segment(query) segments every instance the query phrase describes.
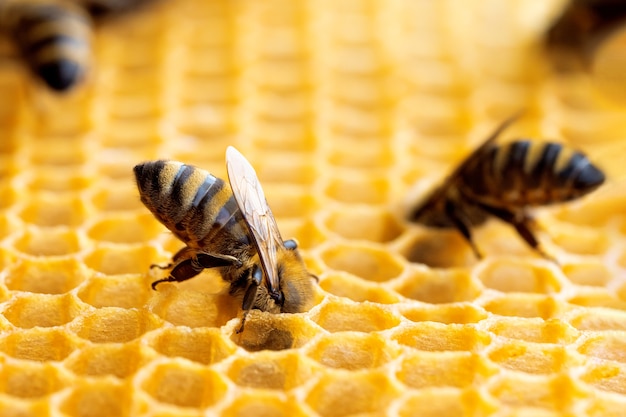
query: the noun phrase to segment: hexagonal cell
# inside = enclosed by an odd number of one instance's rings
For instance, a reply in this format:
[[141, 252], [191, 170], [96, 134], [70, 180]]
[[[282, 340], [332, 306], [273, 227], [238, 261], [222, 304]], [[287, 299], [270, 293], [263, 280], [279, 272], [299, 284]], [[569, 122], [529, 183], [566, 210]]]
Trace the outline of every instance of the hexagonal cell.
[[489, 351], [488, 355], [489, 359], [506, 369], [534, 374], [541, 374], [552, 375], [574, 366], [579, 365], [578, 361], [568, 354], [564, 347], [560, 346], [548, 346], [541, 344], [535, 344], [516, 340], [518, 341], [500, 344]]
[[277, 218], [302, 218], [316, 211], [319, 206], [317, 198], [305, 187], [290, 185], [270, 184], [262, 185], [273, 214]]
[[599, 287], [573, 287], [566, 295], [566, 302], [572, 305], [587, 307], [597, 307], [612, 308], [622, 310], [626, 310], [626, 300], [620, 299], [618, 294], [611, 288]]
[[396, 329], [392, 332], [392, 339], [403, 345], [411, 347], [419, 350], [430, 351], [479, 351], [491, 343], [491, 337], [489, 333], [479, 330], [473, 325], [444, 324], [431, 322], [425, 322], [423, 323], [415, 323]]
[[[340, 138], [340, 142], [334, 144], [333, 148], [328, 152], [327, 160], [333, 166], [349, 168], [362, 169], [384, 168], [392, 165], [394, 161], [394, 156], [388, 141], [376, 136], [360, 137], [356, 139], [344, 136], [339, 134]], [[367, 141], [368, 146], [361, 146]], [[356, 153], [355, 149], [360, 149]]]
[[55, 195], [38, 195], [30, 198], [28, 203], [19, 215], [24, 222], [44, 227], [63, 226], [75, 227], [81, 225], [88, 216], [88, 211], [84, 203], [80, 197], [76, 197]]
[[325, 188], [325, 194], [330, 198], [341, 203], [379, 205], [386, 203], [390, 192], [390, 186], [388, 180], [379, 176], [370, 176], [361, 174], [350, 176], [334, 176]]
[[62, 325], [71, 321], [80, 314], [86, 308], [71, 294], [59, 295], [35, 294], [23, 295], [15, 295], [2, 313], [13, 325], [21, 328], [44, 327], [50, 327]]
[[4, 238], [11, 234], [14, 230], [23, 228], [18, 220], [14, 219], [13, 216], [4, 213], [0, 218], [0, 239]]
[[605, 231], [598, 229], [593, 229], [581, 227], [571, 227], [566, 229], [562, 228], [555, 230], [550, 230], [550, 236], [553, 242], [570, 253], [582, 255], [599, 255], [605, 253], [609, 247], [610, 243], [609, 239]]
[[52, 415], [49, 403], [45, 401], [25, 401], [17, 398], [5, 397], [0, 400], [0, 415], [8, 417], [48, 417]]
[[482, 289], [479, 282], [473, 279], [468, 270], [462, 269], [421, 269], [414, 270], [399, 282], [391, 287], [404, 297], [428, 303], [438, 304], [467, 301], [473, 300], [480, 295]]
[[626, 312], [610, 309], [589, 307], [584, 309], [577, 310], [568, 316], [567, 321], [574, 327], [579, 330], [586, 331], [610, 331], [615, 330], [622, 331], [626, 331]]
[[410, 262], [414, 263], [423, 264], [433, 268], [443, 268], [462, 267], [470, 265], [476, 262], [475, 256], [467, 243], [457, 231], [450, 231], [443, 229], [433, 231], [429, 230], [421, 231], [414, 236], [403, 243], [403, 247], [399, 248], [400, 253]]
[[384, 373], [376, 371], [357, 371], [352, 373], [326, 372], [308, 394], [304, 401], [322, 417], [338, 417], [368, 413], [384, 413], [392, 402], [399, 396], [399, 388], [392, 383]]
[[504, 317], [499, 317], [498, 320], [493, 322], [488, 329], [497, 335], [502, 337], [529, 342], [552, 344], [569, 344], [575, 342], [581, 333], [562, 320], [557, 318], [545, 320], [538, 318]]
[[357, 303], [333, 300], [323, 304], [319, 310], [311, 314], [311, 318], [322, 327], [330, 332], [356, 331], [367, 333], [389, 329], [399, 325], [401, 321], [395, 314], [388, 310], [373, 304], [365, 303]]
[[408, 353], [404, 355], [399, 367], [396, 372], [396, 377], [407, 386], [419, 389], [437, 387], [454, 387], [463, 388], [474, 384], [480, 385], [498, 372], [498, 368], [491, 363], [482, 356], [475, 353], [465, 352], [420, 352], [418, 353]]
[[338, 244], [325, 248], [321, 254], [321, 258], [328, 267], [336, 270], [345, 271], [370, 281], [379, 282], [389, 281], [402, 273], [404, 269], [404, 265], [401, 259], [394, 254], [381, 248], [364, 244]]
[[242, 333], [236, 333], [241, 322], [234, 321], [230, 324], [235, 326], [231, 335], [231, 340], [248, 351], [273, 350], [280, 350], [294, 348], [298, 348], [304, 345], [322, 330], [306, 317], [306, 313], [296, 314], [274, 314], [257, 310], [251, 310], [246, 318], [245, 327]]
[[14, 244], [15, 249], [23, 253], [34, 256], [58, 256], [75, 253], [79, 251], [81, 246], [78, 234], [72, 230], [54, 229], [33, 227], [27, 230], [17, 238]]
[[451, 304], [442, 304], [435, 306], [410, 306], [402, 309], [401, 311], [404, 317], [414, 322], [432, 321], [446, 324], [450, 324], [454, 323], [459, 324], [477, 323], [487, 318], [488, 314], [484, 309], [469, 303], [455, 303]]
[[119, 181], [104, 187], [96, 193], [91, 200], [96, 209], [105, 212], [128, 211], [142, 209], [143, 205], [140, 201], [137, 188], [131, 181]]
[[45, 146], [33, 146], [31, 149], [31, 162], [33, 166], [42, 166], [61, 167], [74, 166], [84, 164], [87, 160], [87, 155], [84, 148], [81, 143], [84, 138], [78, 138], [75, 140], [71, 140], [67, 137], [59, 138], [46, 138]]
[[75, 352], [66, 359], [64, 363], [65, 367], [77, 375], [82, 376], [100, 376], [111, 375], [123, 379], [133, 374], [156, 355], [148, 351], [138, 343], [128, 343], [126, 344], [105, 344], [101, 345], [87, 346]]
[[77, 260], [72, 258], [68, 259], [54, 259], [42, 258], [40, 259], [32, 259], [20, 262], [11, 267], [5, 281], [7, 286], [10, 290], [49, 294], [62, 294], [68, 292], [77, 286], [90, 275], [89, 271]]
[[141, 245], [133, 246], [127, 245], [123, 246], [109, 245], [101, 244], [85, 257], [85, 264], [90, 268], [96, 271], [109, 275], [133, 274], [147, 272], [152, 260], [157, 258], [158, 254], [154, 247]]
[[97, 308], [104, 307], [139, 308], [144, 306], [152, 294], [150, 287], [146, 281], [144, 275], [136, 274], [119, 275], [94, 276], [87, 280], [80, 288], [77, 295], [83, 301]]
[[562, 266], [563, 273], [572, 283], [580, 285], [604, 287], [612, 278], [612, 274], [604, 263], [598, 260], [582, 260], [578, 262], [566, 264]]
[[221, 416], [226, 417], [258, 416], [267, 417], [271, 416], [278, 417], [305, 417], [309, 415], [302, 407], [299, 401], [294, 398], [285, 399], [284, 395], [265, 391], [259, 391], [249, 392], [243, 391], [238, 393], [233, 402], [220, 413]]
[[316, 181], [319, 175], [315, 160], [308, 155], [299, 153], [290, 153], [272, 152], [268, 153], [256, 154], [255, 161], [255, 169], [262, 184], [273, 183], [286, 183], [302, 185], [309, 185]]
[[552, 214], [559, 220], [581, 226], [587, 226], [598, 229], [602, 228], [613, 217], [623, 215], [623, 209], [626, 204], [626, 196], [622, 195], [602, 196], [586, 199], [581, 204], [571, 205], [563, 205]]
[[239, 315], [241, 308], [241, 302], [227, 294], [208, 294], [192, 290], [182, 289], [171, 284], [158, 286], [158, 291], [150, 301], [150, 308], [152, 312], [168, 322], [178, 326], [185, 326], [193, 328], [202, 327], [220, 327]]
[[391, 304], [399, 302], [399, 297], [393, 292], [386, 289], [378, 284], [368, 282], [348, 274], [335, 273], [324, 276], [321, 280], [319, 284], [321, 288], [327, 292], [340, 297], [345, 297], [353, 301], [360, 302], [368, 301], [383, 304]]
[[481, 280], [486, 287], [504, 292], [551, 293], [560, 291], [561, 285], [553, 269], [545, 266], [532, 264], [527, 261], [512, 259], [498, 259], [484, 264], [477, 272], [477, 278]]
[[4, 364], [0, 370], [0, 391], [10, 396], [28, 399], [46, 396], [62, 389], [70, 383], [69, 378], [56, 367], [50, 364], [43, 364], [24, 361], [12, 361]]
[[619, 416], [623, 414], [623, 410], [626, 409], [626, 400], [622, 394], [621, 396], [613, 395], [600, 391], [595, 394], [593, 398], [590, 398], [587, 406], [583, 411], [587, 416], [592, 417]]
[[256, 118], [254, 125], [254, 131], [250, 133], [253, 145], [258, 148], [262, 148], [267, 150], [286, 151], [310, 152], [315, 149], [317, 138], [314, 132], [314, 127], [312, 121], [306, 118], [286, 120], [277, 120], [261, 116]]
[[56, 170], [48, 170], [45, 175], [41, 174], [35, 175], [29, 182], [28, 186], [32, 191], [37, 192], [41, 191], [59, 193], [63, 192], [78, 191], [84, 190], [92, 183], [93, 179], [83, 174], [78, 174], [73, 170], [67, 172]]
[[307, 250], [316, 247], [327, 239], [326, 235], [311, 221], [306, 220], [281, 218], [282, 219], [277, 220], [281, 234], [284, 239], [296, 239], [298, 243], [298, 248], [302, 250]]
[[230, 365], [225, 374], [239, 386], [260, 389], [269, 389], [285, 391], [298, 387], [308, 381], [319, 372], [319, 366], [314, 362], [304, 358], [297, 352], [270, 352], [264, 351], [251, 356], [236, 358]]
[[321, 336], [323, 337], [317, 340], [314, 345], [309, 348], [308, 356], [314, 359], [323, 365], [328, 367], [352, 370], [374, 368], [382, 366], [400, 355], [400, 350], [390, 345], [385, 338], [377, 334], [344, 333]]
[[523, 317], [531, 318], [532, 317], [537, 317], [545, 319], [556, 317], [564, 308], [564, 304], [560, 301], [551, 296], [547, 296], [536, 294], [520, 294], [510, 293], [500, 297], [495, 297], [484, 302], [483, 307], [488, 311], [492, 313], [504, 316]]
[[609, 363], [591, 363], [586, 366], [585, 372], [579, 378], [586, 383], [602, 390], [619, 394], [626, 395], [626, 366]]
[[177, 360], [161, 363], [149, 368], [143, 368], [138, 377], [141, 381], [141, 388], [157, 401], [182, 407], [190, 407], [203, 408], [213, 405], [225, 396], [228, 387], [222, 376], [217, 372], [202, 366], [194, 366], [190, 363]]
[[20, 359], [25, 359], [35, 361], [58, 361], [62, 360], [70, 354], [74, 350], [79, 348], [83, 343], [72, 334], [63, 329], [53, 328], [34, 328], [32, 329], [15, 331], [0, 340], [0, 350], [10, 356]]
[[[414, 392], [402, 399], [402, 403], [399, 407], [398, 414], [399, 417], [413, 417], [418, 409], [420, 417], [429, 417], [452, 416], [491, 415], [498, 410], [497, 406], [491, 401], [484, 398], [484, 394], [480, 394], [475, 391], [467, 389], [463, 390], [452, 388], [437, 388]], [[539, 417], [539, 414], [532, 414], [532, 416]], [[515, 414], [518, 417], [523, 417], [520, 415]]]
[[113, 416], [126, 417], [131, 414], [131, 410], [132, 402], [131, 398], [133, 390], [129, 384], [120, 382], [102, 379], [93, 381], [85, 380], [79, 385], [74, 387], [69, 395], [63, 399], [59, 407], [62, 412], [71, 417], [106, 417]]
[[577, 350], [581, 353], [590, 357], [616, 361], [626, 364], [626, 335], [618, 332], [612, 332], [591, 336], [585, 339], [580, 345]]
[[105, 307], [94, 311], [89, 314], [82, 316], [80, 320], [73, 322], [70, 326], [73, 331], [82, 338], [95, 343], [124, 343], [135, 339], [147, 332], [159, 327], [163, 324], [157, 317], [146, 310], [130, 310], [114, 307]]
[[116, 243], [141, 243], [151, 240], [163, 232], [163, 227], [156, 221], [152, 215], [148, 213], [139, 215], [133, 214], [123, 215], [119, 213], [113, 217], [100, 220], [90, 226], [87, 232], [88, 236], [95, 240]]
[[325, 226], [331, 231], [346, 239], [355, 240], [365, 240], [382, 243], [388, 242], [393, 240], [400, 236], [404, 230], [402, 226], [394, 216], [387, 210], [377, 207], [358, 206], [354, 207], [345, 207], [327, 212], [324, 221]]
[[182, 357], [203, 364], [208, 365], [219, 362], [233, 354], [237, 347], [223, 336], [217, 328], [194, 328], [176, 327], [174, 328], [163, 328], [150, 333], [147, 340], [148, 345], [160, 353], [169, 357]]
[[581, 393], [580, 384], [571, 377], [565, 374], [558, 374], [553, 376], [537, 375], [518, 373], [502, 373], [501, 375], [493, 378], [488, 382], [488, 392], [502, 403], [502, 406], [537, 408], [552, 411], [565, 411], [585, 394]]

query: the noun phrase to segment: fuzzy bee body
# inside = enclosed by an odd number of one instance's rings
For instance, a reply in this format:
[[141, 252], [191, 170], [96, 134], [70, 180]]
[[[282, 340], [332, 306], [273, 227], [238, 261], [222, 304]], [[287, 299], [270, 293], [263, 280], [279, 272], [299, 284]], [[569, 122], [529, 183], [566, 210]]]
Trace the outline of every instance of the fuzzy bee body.
[[16, 1], [8, 0], [0, 5], [0, 19], [1, 25], [11, 36], [17, 48], [30, 69], [52, 89], [60, 92], [68, 90], [78, 82], [84, 75], [90, 60], [91, 50], [91, 21], [88, 15], [79, 7], [68, 1], [34, 0]]
[[242, 308], [244, 312], [240, 332], [248, 310], [255, 309], [276, 313], [282, 312], [291, 313], [305, 311], [311, 302], [313, 291], [312, 276], [306, 269], [293, 240], [282, 241], [253, 169], [234, 148], [229, 148], [227, 159], [229, 170], [229, 184], [201, 169], [175, 161], [154, 161], [137, 165], [134, 170], [142, 202], [174, 235], [187, 245], [173, 256], [169, 277], [153, 282], [153, 288], [161, 282], [175, 281], [180, 282], [194, 277], [206, 268], [219, 268], [222, 278], [230, 284], [229, 293], [234, 296], [243, 296]]
[[410, 212], [409, 220], [433, 227], [458, 229], [470, 244], [479, 259], [481, 255], [471, 236], [471, 227], [481, 225], [492, 215], [513, 225], [521, 237], [533, 248], [546, 257], [532, 231], [533, 220], [527, 212], [527, 208], [565, 202], [578, 198], [594, 190], [604, 182], [605, 177], [602, 171], [592, 164], [584, 154], [557, 143], [520, 140], [501, 145], [495, 144], [495, 139], [513, 119], [509, 119], [500, 126], [488, 140], [463, 161], [448, 179], [427, 198], [425, 203], [419, 205]]

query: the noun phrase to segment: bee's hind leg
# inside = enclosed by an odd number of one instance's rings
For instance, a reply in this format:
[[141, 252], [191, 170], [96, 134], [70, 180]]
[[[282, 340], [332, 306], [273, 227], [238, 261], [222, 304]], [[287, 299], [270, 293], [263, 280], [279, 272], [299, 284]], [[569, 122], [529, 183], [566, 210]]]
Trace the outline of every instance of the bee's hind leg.
[[[234, 257], [227, 255], [216, 255], [202, 252], [194, 254], [190, 251], [185, 251], [188, 257], [177, 262], [167, 278], [157, 280], [152, 283], [152, 289], [156, 289], [157, 285], [164, 282], [181, 282], [192, 278], [196, 276], [205, 269], [209, 268], [227, 266], [241, 266], [241, 261]], [[175, 260], [182, 251], [173, 256]]]
[[445, 206], [445, 210], [446, 214], [460, 233], [461, 233], [470, 246], [476, 257], [477, 258], [482, 260], [483, 256], [477, 245], [475, 243], [472, 237], [471, 230], [471, 224], [469, 220], [465, 214], [457, 208], [454, 203], [448, 201]]
[[517, 211], [513, 211], [485, 206], [481, 206], [484, 210], [510, 224], [513, 225], [519, 235], [529, 246], [543, 257], [553, 262], [558, 263], [555, 259], [544, 251], [534, 233], [532, 230], [535, 225], [535, 220], [522, 210]]

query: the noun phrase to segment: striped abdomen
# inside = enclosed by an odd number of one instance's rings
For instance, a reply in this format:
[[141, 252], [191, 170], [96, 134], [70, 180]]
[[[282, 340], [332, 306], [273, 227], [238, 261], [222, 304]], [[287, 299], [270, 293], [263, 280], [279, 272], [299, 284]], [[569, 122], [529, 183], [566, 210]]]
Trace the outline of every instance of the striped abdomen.
[[479, 202], [493, 206], [503, 206], [542, 205], [567, 201], [581, 196], [599, 187], [605, 180], [604, 173], [592, 164], [585, 155], [564, 147], [557, 143], [525, 141], [521, 140], [502, 145], [490, 147], [467, 162], [458, 179], [460, 192]]
[[8, 1], [2, 12], [4, 17], [3, 26], [8, 29], [18, 49], [33, 72], [39, 77], [51, 88], [57, 91], [63, 91], [67, 90], [77, 83], [83, 76], [90, 59], [91, 49], [90, 43], [91, 37], [91, 23], [88, 16], [80, 9], [69, 2], [42, 0], [20, 1]]
[[170, 161], [154, 161], [136, 165], [134, 171], [142, 202], [165, 226], [189, 247], [222, 253], [220, 248], [245, 248], [251, 245], [242, 214], [237, 205], [229, 185], [222, 180], [201, 169], [178, 162]]

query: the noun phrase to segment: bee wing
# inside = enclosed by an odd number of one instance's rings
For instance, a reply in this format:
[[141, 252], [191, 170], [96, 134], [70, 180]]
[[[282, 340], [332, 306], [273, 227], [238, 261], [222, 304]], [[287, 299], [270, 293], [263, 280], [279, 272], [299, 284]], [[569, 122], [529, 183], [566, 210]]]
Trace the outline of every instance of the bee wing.
[[230, 145], [226, 152], [226, 163], [229, 180], [235, 200], [250, 230], [255, 245], [260, 258], [270, 292], [278, 291], [279, 285], [277, 269], [276, 253], [278, 246], [283, 244], [275, 219], [268, 205], [260, 183], [254, 169], [242, 154]]
[[485, 139], [485, 141], [467, 156], [463, 161], [455, 170], [449, 177], [450, 180], [456, 178], [459, 174], [470, 161], [472, 161], [475, 156], [481, 153], [492, 144], [507, 127], [508, 127], [521, 116], [523, 112], [519, 111], [503, 121], [493, 132], [490, 136]]

